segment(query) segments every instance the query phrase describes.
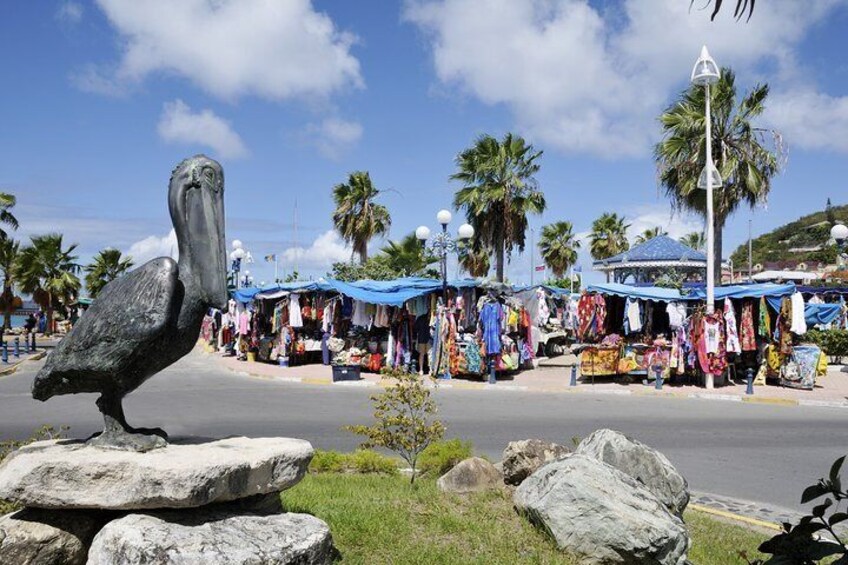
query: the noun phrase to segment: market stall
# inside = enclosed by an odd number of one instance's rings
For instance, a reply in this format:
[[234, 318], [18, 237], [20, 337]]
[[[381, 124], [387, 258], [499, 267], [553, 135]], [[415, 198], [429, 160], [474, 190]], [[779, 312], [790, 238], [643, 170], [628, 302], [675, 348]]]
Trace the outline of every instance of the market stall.
[[747, 369], [761, 370], [763, 382], [773, 376], [780, 385], [812, 389], [816, 372], [821, 373], [821, 367], [812, 361], [820, 362], [824, 357], [819, 347], [804, 342], [808, 321], [815, 323], [831, 323], [838, 309], [820, 304], [807, 304], [793, 284], [759, 284], [722, 286], [715, 289], [716, 309], [712, 316], [705, 312], [705, 293], [702, 287], [689, 288], [683, 293], [675, 289], [633, 286], [610, 283], [590, 286], [578, 302], [580, 367], [584, 376], [613, 375], [627, 379], [644, 375], [649, 379], [659, 374], [668, 379], [700, 380], [706, 373], [718, 378], [742, 378]]

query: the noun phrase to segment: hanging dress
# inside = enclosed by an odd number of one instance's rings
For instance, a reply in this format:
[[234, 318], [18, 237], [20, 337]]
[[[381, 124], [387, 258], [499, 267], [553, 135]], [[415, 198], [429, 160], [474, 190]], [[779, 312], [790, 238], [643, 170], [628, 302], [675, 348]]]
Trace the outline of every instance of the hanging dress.
[[753, 301], [746, 301], [743, 305], [740, 329], [741, 347], [743, 351], [755, 351], [757, 348], [755, 331], [753, 317]]
[[729, 298], [724, 300], [724, 316], [726, 332], [726, 348], [727, 352], [732, 353], [739, 354], [742, 350], [737, 331], [736, 317], [734, 308], [730, 299]]

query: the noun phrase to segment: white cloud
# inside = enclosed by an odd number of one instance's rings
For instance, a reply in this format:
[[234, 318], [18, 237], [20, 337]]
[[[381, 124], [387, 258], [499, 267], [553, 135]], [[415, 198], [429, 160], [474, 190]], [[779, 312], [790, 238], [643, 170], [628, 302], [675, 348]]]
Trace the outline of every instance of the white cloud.
[[272, 100], [300, 97], [326, 96], [341, 89], [363, 86], [359, 62], [349, 51], [357, 39], [352, 35], [338, 30], [329, 16], [315, 10], [309, 0], [289, 0], [281, 2], [262, 0], [185, 0], [178, 2], [167, 0], [98, 0], [98, 4], [121, 37], [123, 49], [120, 61], [112, 68], [77, 77], [79, 87], [111, 85], [133, 85], [156, 73], [171, 74], [186, 78], [205, 91], [230, 101], [244, 95], [254, 95]]
[[[628, 231], [628, 236], [632, 243], [635, 238], [646, 230], [660, 227], [673, 239], [677, 239], [692, 232], [700, 232], [704, 230], [704, 222], [702, 218], [682, 212], [672, 212], [667, 205], [645, 205], [635, 207], [632, 213], [627, 215], [626, 222], [630, 224]], [[588, 246], [588, 239], [586, 245]]]
[[783, 93], [773, 96], [769, 103], [765, 117], [794, 147], [802, 147], [808, 149], [822, 149], [843, 152], [848, 152], [848, 96], [834, 97], [807, 89], [802, 89]]
[[332, 263], [346, 261], [351, 258], [351, 249], [340, 237], [336, 231], [330, 230], [318, 236], [308, 248], [300, 247], [290, 247], [281, 254], [286, 264], [291, 265], [297, 264], [299, 269], [305, 270], [314, 269], [321, 269], [328, 270]]
[[55, 13], [55, 18], [61, 22], [72, 24], [76, 24], [81, 21], [83, 14], [83, 8], [81, 4], [71, 1], [67, 1], [62, 3]]
[[813, 26], [836, 8], [848, 4], [847, 0], [773, 1], [745, 24], [723, 14], [714, 22], [696, 8], [689, 12], [689, 2], [678, 0], [625, 0], [621, 6], [609, 4], [601, 11], [585, 0], [536, 0], [525, 2], [506, 0], [420, 0], [408, 2], [403, 16], [425, 32], [431, 45], [437, 79], [489, 104], [503, 104], [512, 109], [518, 128], [531, 137], [564, 150], [607, 156], [645, 155], [659, 134], [656, 117], [676, 91], [684, 87], [701, 45], [706, 42], [717, 60], [752, 78], [763, 63], [776, 66], [775, 81], [794, 81], [802, 74], [795, 60], [797, 46]]
[[161, 236], [151, 235], [134, 243], [127, 249], [126, 254], [131, 256], [135, 265], [139, 266], [155, 258], [162, 257], [170, 257], [177, 259], [179, 255], [175, 230], [171, 229], [167, 235]]
[[320, 153], [326, 157], [333, 159], [337, 158], [341, 153], [357, 143], [361, 139], [363, 132], [361, 124], [355, 121], [348, 121], [337, 118], [327, 118], [320, 123], [307, 125], [303, 133], [304, 142], [317, 148]]
[[197, 112], [192, 112], [191, 108], [181, 100], [165, 103], [161, 117], [157, 127], [160, 137], [167, 142], [187, 144], [197, 144], [210, 147], [222, 157], [231, 158], [237, 158], [247, 155], [247, 150], [241, 138], [231, 127], [229, 122], [221, 118], [208, 109]]

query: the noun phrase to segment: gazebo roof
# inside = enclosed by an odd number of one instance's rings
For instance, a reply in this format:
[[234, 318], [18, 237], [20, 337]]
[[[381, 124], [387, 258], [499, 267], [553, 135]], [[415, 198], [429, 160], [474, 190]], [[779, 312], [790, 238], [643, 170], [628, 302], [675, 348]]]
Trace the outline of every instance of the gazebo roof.
[[665, 235], [661, 235], [635, 246], [627, 251], [608, 258], [594, 261], [593, 265], [600, 270], [607, 270], [622, 267], [649, 266], [671, 266], [706, 267], [707, 258], [704, 253], [693, 249]]

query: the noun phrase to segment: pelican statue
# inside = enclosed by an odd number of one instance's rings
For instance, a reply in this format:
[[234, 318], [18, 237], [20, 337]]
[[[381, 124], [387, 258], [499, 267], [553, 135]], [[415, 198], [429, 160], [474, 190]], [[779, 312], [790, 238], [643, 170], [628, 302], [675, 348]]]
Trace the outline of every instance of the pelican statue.
[[96, 403], [104, 419], [104, 431], [91, 437], [87, 443], [103, 447], [137, 451], [145, 451], [166, 445], [167, 435], [160, 429], [132, 428], [127, 424], [122, 407], [122, 398], [154, 375], [189, 353], [197, 342], [202, 321], [209, 308], [225, 309], [228, 298], [226, 280], [223, 191], [224, 185], [223, 170], [219, 163], [201, 154], [183, 161], [172, 172], [169, 185], [169, 210], [178, 241], [179, 261], [166, 257], [154, 259], [106, 285], [97, 299], [50, 355], [32, 384], [33, 398], [44, 401], [55, 395], [83, 393], [101, 393]]

